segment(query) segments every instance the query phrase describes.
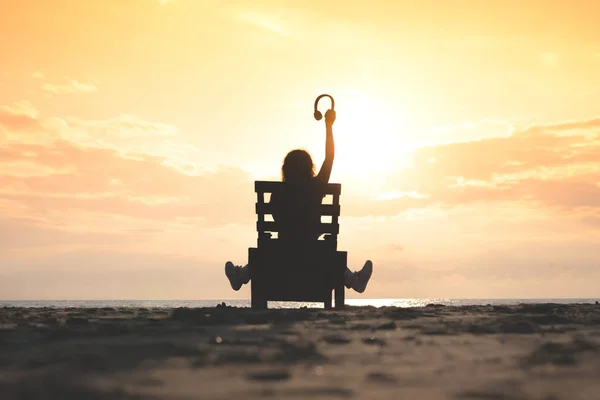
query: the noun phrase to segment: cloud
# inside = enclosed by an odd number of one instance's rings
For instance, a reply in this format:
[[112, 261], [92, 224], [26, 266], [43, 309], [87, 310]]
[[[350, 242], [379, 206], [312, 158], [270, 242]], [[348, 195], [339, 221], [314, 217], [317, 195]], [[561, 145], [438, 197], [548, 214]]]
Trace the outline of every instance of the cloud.
[[164, 158], [163, 162], [168, 163], [175, 168], [180, 168], [188, 173], [195, 173], [198, 169], [197, 164], [202, 158], [203, 152], [195, 146], [180, 140], [177, 128], [171, 125], [158, 122], [141, 119], [133, 115], [122, 115], [117, 117], [99, 120], [92, 120], [70, 117], [53, 117], [45, 118], [39, 122], [48, 133], [54, 138], [59, 138], [67, 142], [85, 147], [116, 150], [122, 154], [145, 154]]
[[32, 78], [41, 80], [45, 80], [45, 76], [42, 72], [38, 71], [37, 71], [32, 74]]
[[[4, 241], [12, 251], [27, 247], [65, 249], [89, 246], [111, 246], [116, 249], [148, 242], [152, 237], [160, 235], [164, 240], [152, 246], [154, 252], [165, 246], [165, 240], [180, 246], [190, 234], [201, 242], [206, 231], [241, 223], [253, 227], [255, 198], [252, 177], [238, 167], [220, 166], [211, 171], [201, 171], [196, 164], [186, 164], [186, 157], [198, 163], [196, 148], [179, 141], [177, 129], [170, 125], [143, 120], [129, 114], [103, 120], [88, 120], [69, 117], [42, 117], [30, 103], [22, 102], [0, 108], [0, 133], [4, 130], [8, 136], [0, 139], [0, 229], [11, 237]], [[192, 248], [198, 249], [199, 244], [190, 242], [184, 250], [190, 253]], [[236, 236], [229, 234], [227, 242]]]
[[391, 216], [413, 208], [423, 208], [437, 205], [456, 206], [467, 204], [502, 202], [528, 203], [533, 207], [557, 207], [564, 210], [571, 210], [587, 207], [600, 208], [600, 157], [600, 119], [596, 118], [583, 121], [571, 121], [553, 125], [533, 126], [504, 137], [485, 138], [478, 140], [424, 147], [413, 151], [408, 167], [391, 172], [384, 177], [388, 181], [383, 189], [387, 193], [417, 193], [413, 196], [390, 196], [377, 199], [367, 196], [344, 199], [344, 214], [355, 216], [371, 215]]
[[62, 94], [85, 93], [92, 93], [97, 91], [97, 87], [95, 85], [88, 83], [83, 83], [71, 78], [66, 77], [67, 83], [61, 84], [57, 84], [45, 83], [41, 85], [41, 89], [49, 93], [56, 94]]
[[478, 121], [467, 121], [454, 125], [441, 127], [435, 130], [436, 141], [438, 144], [445, 143], [471, 141], [488, 137], [505, 137], [510, 135], [514, 129], [513, 126], [504, 121], [490, 120], [482, 120]]
[[27, 100], [9, 105], [0, 106], [0, 126], [9, 129], [18, 130], [18, 131], [36, 126], [38, 122], [37, 120], [39, 113]]
[[[194, 266], [194, 259], [200, 254], [204, 264], [221, 260], [225, 254], [241, 260], [255, 235], [253, 227], [255, 219], [253, 181], [250, 175], [238, 167], [221, 165], [210, 171], [200, 171], [195, 168], [186, 168], [179, 159], [156, 155], [144, 151], [143, 142], [156, 143], [156, 153], [160, 143], [177, 143], [177, 130], [169, 125], [142, 120], [133, 116], [121, 116], [105, 120], [88, 120], [62, 117], [42, 118], [31, 104], [23, 102], [0, 108], [0, 131], [4, 129], [8, 135], [3, 141], [0, 135], [0, 236], [2, 259], [0, 270], [0, 280], [24, 287], [36, 267], [48, 269], [48, 274], [40, 273], [56, 284], [53, 289], [27, 292], [56, 298], [66, 286], [58, 283], [64, 280], [77, 284], [95, 276], [114, 260], [119, 265], [105, 283], [115, 280], [115, 274], [124, 273], [135, 282], [137, 273], [126, 274], [132, 258], [146, 273], [155, 273], [157, 280], [151, 286], [155, 293], [161, 289], [159, 275], [179, 282]], [[80, 251], [95, 252], [103, 257], [96, 265], [79, 257], [77, 269], [84, 265], [88, 271], [78, 278], [66, 269], [59, 256]], [[114, 286], [105, 284], [96, 294], [101, 297], [111, 296], [107, 288]], [[188, 256], [184, 261], [168, 255], [174, 252]], [[141, 286], [137, 285], [137, 296], [146, 297]], [[85, 293], [74, 289], [68, 293], [75, 297]], [[122, 296], [127, 285], [123, 284], [115, 296]], [[126, 257], [125, 252], [138, 252], [131, 258]], [[215, 289], [211, 283], [203, 294]], [[245, 230], [235, 229], [240, 224], [247, 226]], [[166, 264], [170, 273], [160, 271]], [[4, 296], [15, 292], [3, 290]], [[180, 149], [184, 149], [185, 143], [179, 143]], [[174, 291], [167, 295], [177, 297]], [[207, 277], [203, 270], [201, 278]]]
[[[74, 118], [39, 118], [37, 110], [27, 102], [0, 107], [0, 123], [15, 131], [43, 130], [44, 141], [29, 140], [27, 135], [20, 135], [21, 141], [0, 143], [0, 192], [5, 198], [22, 205], [37, 215], [49, 208], [62, 212], [72, 209], [81, 212], [102, 213], [144, 220], [163, 221], [181, 219], [210, 226], [226, 223], [252, 223], [252, 205], [254, 201], [251, 176], [237, 167], [221, 167], [211, 172], [199, 172], [194, 163], [187, 164], [182, 154], [191, 151], [196, 157], [195, 148], [169, 139], [177, 139], [177, 129], [169, 125], [147, 121], [126, 115], [104, 120], [86, 120]], [[583, 121], [573, 121], [518, 130], [506, 136], [428, 146], [414, 151], [407, 166], [384, 175], [385, 184], [375, 197], [363, 195], [345, 195], [342, 200], [346, 217], [393, 216], [408, 210], [508, 202], [559, 209], [565, 212], [587, 212], [578, 217], [593, 217], [600, 206], [600, 160], [600, 118]]]
[[142, 120], [132, 115], [122, 115], [115, 118], [103, 120], [85, 120], [74, 118], [61, 119], [65, 128], [74, 131], [80, 131], [89, 132], [89, 137], [96, 137], [102, 134], [112, 136], [117, 136], [125, 138], [138, 137], [171, 136], [177, 134], [177, 129], [173, 126], [167, 124]]
[[399, 252], [403, 250], [404, 249], [402, 245], [398, 244], [388, 244], [386, 247], [385, 245], [386, 249], [387, 249], [393, 252]]
[[282, 36], [287, 36], [286, 32], [281, 25], [277, 18], [261, 13], [253, 11], [242, 11], [237, 14], [237, 19], [245, 23], [253, 25], [260, 28]]
[[[209, 172], [186, 167], [179, 157], [160, 152], [160, 144], [170, 139], [177, 143], [178, 132], [175, 127], [130, 116], [120, 116], [104, 120], [89, 120], [66, 117], [41, 118], [31, 104], [22, 102], [0, 108], [0, 122], [6, 131], [13, 133], [12, 140], [0, 141], [0, 227], [12, 252], [29, 248], [63, 250], [88, 246], [110, 248], [117, 251], [136, 246], [152, 252], [186, 243], [187, 255], [204, 241], [206, 257], [221, 257], [235, 247], [242, 253], [254, 237], [254, 196], [252, 176], [236, 166], [221, 166]], [[598, 158], [600, 142], [600, 118], [542, 126], [533, 126], [505, 136], [429, 146], [415, 150], [408, 165], [385, 175], [382, 190], [388, 196], [342, 195], [343, 234], [358, 237], [368, 231], [371, 243], [377, 243], [378, 258], [401, 258], [414, 256], [417, 243], [424, 243], [434, 235], [457, 237], [477, 243], [491, 237], [501, 240], [516, 231], [523, 232], [523, 224], [548, 229], [523, 220], [514, 226], [499, 227], [498, 220], [515, 218], [515, 212], [499, 213], [502, 208], [514, 210], [552, 210], [540, 215], [587, 232], [599, 231], [600, 205], [600, 167]], [[374, 221], [386, 220], [380, 241], [372, 232]], [[395, 225], [411, 226], [413, 234], [393, 236]], [[412, 221], [445, 225], [430, 231]], [[451, 245], [437, 243], [435, 251], [445, 255]], [[492, 234], [483, 234], [481, 224], [494, 227]], [[464, 217], [453, 212], [470, 208], [472, 212]], [[228, 226], [232, 229], [217, 237], [214, 232]], [[402, 222], [390, 222], [389, 217], [404, 215]], [[351, 218], [364, 221], [352, 228]], [[424, 269], [427, 264], [421, 257], [417, 264]], [[472, 221], [482, 221], [482, 214], [488, 219], [478, 225]], [[360, 245], [352, 247], [355, 254]], [[145, 141], [154, 145], [144, 147]]]
[[[4, 156], [0, 162], [0, 192], [3, 198], [18, 202], [26, 207], [29, 215], [39, 215], [50, 209], [58, 212], [77, 211], [119, 215], [141, 219], [169, 221], [181, 218], [211, 226], [246, 221], [253, 216], [252, 210], [253, 198], [251, 176], [237, 167], [220, 167], [216, 171], [197, 175], [187, 175], [165, 164], [162, 158], [140, 154], [135, 157], [124, 156], [113, 150], [80, 147], [68, 142], [58, 140], [50, 145], [5, 145], [0, 148]], [[27, 163], [33, 171], [40, 170], [46, 173], [24, 176], [10, 171], [15, 162]]]
[[90, 233], [74, 232], [64, 228], [56, 227], [47, 227], [41, 226], [39, 222], [31, 218], [6, 218], [0, 220], [0, 249], [3, 251], [28, 248], [29, 249], [36, 248], [53, 247], [61, 244], [93, 246], [122, 243], [129, 239], [125, 234]]
[[175, 139], [177, 135], [177, 129], [171, 125], [141, 119], [133, 115], [123, 115], [113, 118], [98, 120], [87, 120], [73, 117], [57, 118], [46, 118], [41, 124], [48, 130], [67, 141], [75, 143], [81, 146], [99, 148], [110, 148], [139, 153], [164, 154], [164, 150], [175, 145], [170, 139]]

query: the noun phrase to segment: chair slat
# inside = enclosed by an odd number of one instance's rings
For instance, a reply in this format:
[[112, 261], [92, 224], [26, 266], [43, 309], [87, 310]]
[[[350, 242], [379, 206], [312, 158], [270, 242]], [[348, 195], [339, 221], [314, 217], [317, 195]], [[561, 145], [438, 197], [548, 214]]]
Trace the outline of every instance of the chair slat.
[[[340, 216], [340, 206], [331, 204], [322, 204], [319, 208], [319, 213], [323, 216]], [[264, 204], [257, 203], [255, 209], [256, 207], [256, 213], [260, 215], [263, 214], [272, 214], [273, 210], [273, 205], [269, 203], [262, 203]]]
[[[258, 221], [257, 224], [257, 231], [261, 233], [264, 232], [279, 232], [280, 227], [278, 223], [273, 221], [266, 221], [262, 222]], [[339, 224], [329, 223], [320, 223], [319, 226], [318, 233], [323, 234], [339, 234]]]
[[[268, 181], [255, 181], [255, 193], [272, 193], [278, 189], [284, 182]], [[324, 194], [329, 195], [341, 195], [341, 184], [337, 183], [330, 183], [325, 186]]]

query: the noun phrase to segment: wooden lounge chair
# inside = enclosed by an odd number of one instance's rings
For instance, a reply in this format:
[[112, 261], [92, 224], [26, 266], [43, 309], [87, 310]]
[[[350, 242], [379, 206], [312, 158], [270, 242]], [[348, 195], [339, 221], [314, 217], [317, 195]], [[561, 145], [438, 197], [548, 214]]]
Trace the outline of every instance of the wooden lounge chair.
[[[332, 307], [332, 292], [335, 292], [335, 308], [344, 307], [345, 296], [344, 275], [347, 259], [347, 252], [337, 251], [337, 240], [339, 229], [338, 219], [340, 214], [339, 198], [341, 191], [341, 184], [328, 184], [325, 191], [326, 197], [333, 196], [331, 204], [320, 204], [321, 221], [318, 232], [326, 236], [312, 242], [302, 244], [277, 240], [278, 224], [272, 220], [267, 220], [266, 216], [273, 214], [272, 205], [265, 201], [265, 194], [270, 194], [282, 188], [283, 182], [255, 181], [258, 242], [257, 248], [249, 248], [249, 259], [251, 283], [251, 308], [267, 308], [267, 301], [302, 302], [323, 302], [326, 309]], [[330, 218], [332, 222], [323, 222], [323, 217]]]

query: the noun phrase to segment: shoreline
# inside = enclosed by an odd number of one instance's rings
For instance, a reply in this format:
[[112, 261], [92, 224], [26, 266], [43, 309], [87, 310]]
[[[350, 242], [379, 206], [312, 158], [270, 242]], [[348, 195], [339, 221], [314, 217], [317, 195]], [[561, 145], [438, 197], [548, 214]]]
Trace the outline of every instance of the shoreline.
[[[197, 308], [214, 307], [225, 302], [228, 306], [239, 307], [250, 307], [250, 299], [188, 300], [151, 300], [117, 299], [115, 300], [0, 300], [0, 308], [7, 307], [38, 308], [91, 308], [114, 307], [171, 309], [181, 307], [192, 307]], [[598, 298], [513, 298], [509, 299], [501, 298], [488, 299], [484, 298], [464, 299], [436, 298], [380, 298], [376, 299], [362, 298], [351, 298], [346, 300], [346, 305], [357, 307], [364, 306], [387, 307], [423, 307], [429, 304], [442, 304], [446, 306], [477, 306], [504, 305], [513, 306], [521, 304], [539, 304], [543, 303], [564, 304], [598, 304]], [[313, 303], [271, 302], [270, 308], [297, 308], [307, 306], [311, 308], [320, 308], [323, 304]]]
[[351, 306], [341, 310], [307, 309], [281, 309], [259, 310], [231, 307], [158, 309], [148, 308], [0, 308], [0, 399], [66, 398], [73, 399], [228, 399], [232, 398], [335, 399], [339, 398], [498, 399], [595, 399], [600, 387], [600, 304], [578, 304], [538, 303], [515, 305], [462, 306], [429, 305], [415, 308]]

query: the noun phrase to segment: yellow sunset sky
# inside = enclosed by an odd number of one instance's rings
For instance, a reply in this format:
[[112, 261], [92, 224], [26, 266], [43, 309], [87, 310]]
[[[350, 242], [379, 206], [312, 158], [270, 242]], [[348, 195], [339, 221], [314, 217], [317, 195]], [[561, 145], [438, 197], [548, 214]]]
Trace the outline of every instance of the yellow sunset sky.
[[600, 296], [600, 32], [600, 1], [469, 1], [447, 0], [393, 1], [35, 0], [0, 0], [0, 299], [247, 299], [249, 287], [233, 293], [223, 273], [224, 261], [246, 262], [248, 248], [256, 245], [253, 180], [277, 180], [284, 155], [293, 148], [306, 148], [319, 167], [324, 157], [324, 125], [312, 118], [312, 103], [317, 95], [330, 92], [336, 99], [336, 157], [331, 181], [342, 183], [342, 212], [339, 248], [349, 252], [350, 269], [358, 269], [367, 258], [374, 260], [374, 275], [364, 297], [537, 298]]

